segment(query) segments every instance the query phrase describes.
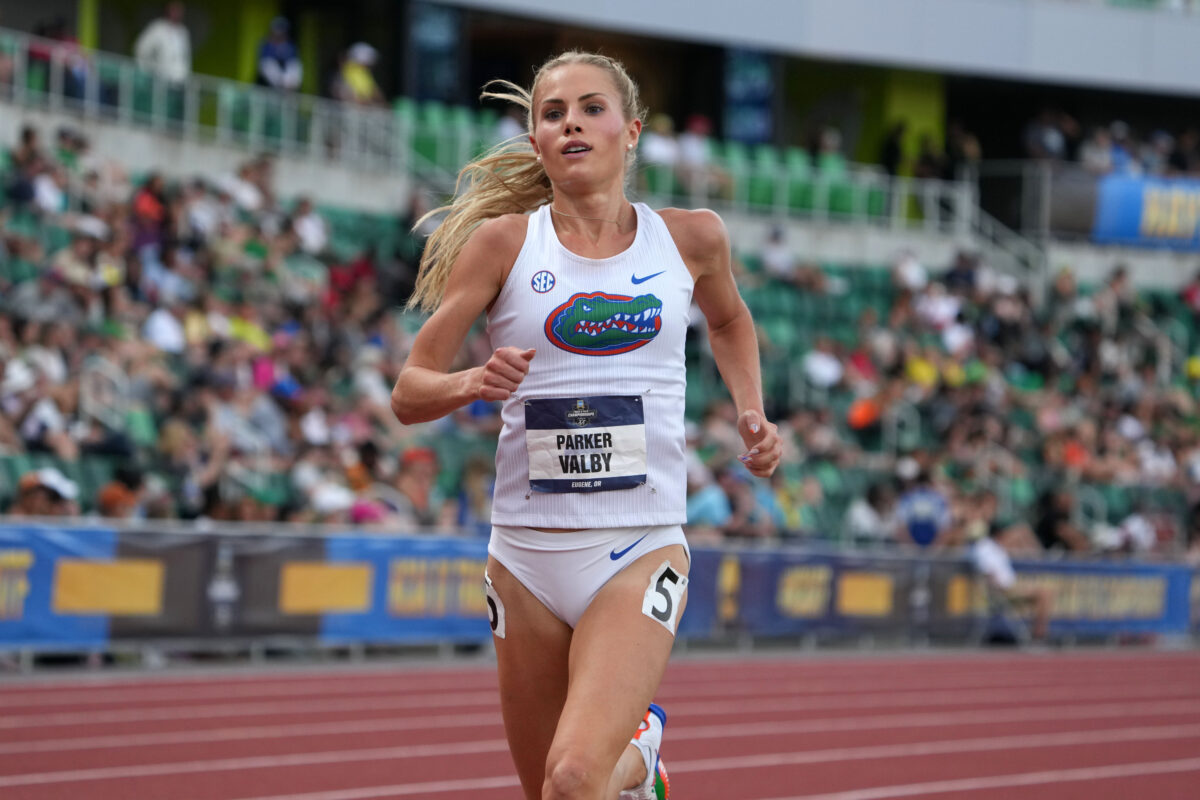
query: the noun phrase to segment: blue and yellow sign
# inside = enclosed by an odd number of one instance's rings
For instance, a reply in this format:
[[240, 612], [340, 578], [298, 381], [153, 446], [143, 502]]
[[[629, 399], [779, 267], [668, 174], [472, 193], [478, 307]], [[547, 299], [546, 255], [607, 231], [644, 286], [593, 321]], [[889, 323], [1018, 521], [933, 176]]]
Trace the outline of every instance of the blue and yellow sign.
[[1097, 242], [1133, 246], [1165, 247], [1186, 250], [1200, 250], [1200, 180], [1109, 175], [1099, 179], [1093, 237]]

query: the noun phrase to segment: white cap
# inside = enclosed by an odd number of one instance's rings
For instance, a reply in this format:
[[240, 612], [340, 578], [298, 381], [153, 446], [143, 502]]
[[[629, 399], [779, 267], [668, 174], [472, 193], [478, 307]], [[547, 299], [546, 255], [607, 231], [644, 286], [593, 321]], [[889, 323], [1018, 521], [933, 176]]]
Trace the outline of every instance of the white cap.
[[33, 369], [22, 359], [16, 358], [9, 361], [5, 368], [3, 378], [0, 382], [0, 394], [6, 395], [22, 393], [33, 387], [36, 382], [36, 376]]
[[77, 485], [69, 479], [55, 467], [40, 468], [36, 473], [38, 481], [41, 485], [52, 490], [65, 499], [74, 500], [78, 494]]
[[358, 42], [350, 47], [348, 51], [348, 56], [349, 60], [368, 66], [373, 65], [377, 58], [377, 50], [370, 45], [363, 42]]
[[316, 488], [312, 495], [311, 501], [314, 510], [321, 514], [334, 514], [348, 511], [353, 505], [356, 498], [355, 493], [348, 488], [334, 483], [323, 483]]

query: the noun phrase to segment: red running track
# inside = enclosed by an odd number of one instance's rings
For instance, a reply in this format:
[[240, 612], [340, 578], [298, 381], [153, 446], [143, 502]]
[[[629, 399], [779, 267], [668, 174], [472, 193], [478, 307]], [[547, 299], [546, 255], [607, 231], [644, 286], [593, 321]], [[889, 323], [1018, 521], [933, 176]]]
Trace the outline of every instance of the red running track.
[[[907, 797], [1044, 800], [1144, 798], [1190, 800], [1200, 797], [1200, 653], [1136, 653], [872, 656], [686, 659], [673, 662], [658, 698], [670, 714], [664, 750], [676, 800], [867, 800]], [[155, 674], [0, 680], [0, 796], [7, 800], [349, 800], [408, 797], [447, 800], [520, 798], [498, 715], [494, 670], [486, 666], [421, 668], [372, 666], [189, 675]]]

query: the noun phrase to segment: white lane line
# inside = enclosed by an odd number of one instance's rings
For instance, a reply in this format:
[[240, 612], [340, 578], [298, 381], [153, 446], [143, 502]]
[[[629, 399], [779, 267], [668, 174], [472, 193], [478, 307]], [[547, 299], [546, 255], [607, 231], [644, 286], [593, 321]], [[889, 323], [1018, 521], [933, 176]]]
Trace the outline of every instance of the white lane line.
[[[693, 772], [759, 768], [839, 761], [921, 756], [951, 753], [994, 751], [1070, 746], [1127, 741], [1148, 741], [1183, 738], [1200, 738], [1200, 724], [1188, 724], [981, 738], [762, 754], [672, 762], [672, 768], [685, 772]], [[0, 776], [0, 788], [7, 787], [147, 777], [203, 772], [219, 772], [426, 757], [439, 757], [507, 751], [507, 742], [501, 739], [474, 742], [328, 751], [269, 756], [215, 759], [153, 764], [51, 771]]]
[[[42, 709], [53, 706], [122, 706], [160, 703], [178, 705], [204, 700], [245, 698], [258, 699], [294, 697], [308, 699], [321, 696], [416, 695], [454, 690], [468, 682], [463, 679], [408, 683], [402, 676], [355, 677], [347, 680], [286, 680], [276, 684], [225, 686], [215, 685], [180, 687], [124, 687], [98, 691], [102, 686], [75, 687], [44, 694], [33, 692], [3, 693], [8, 708]], [[713, 694], [813, 694], [843, 691], [881, 691], [898, 688], [913, 690], [944, 688], [1000, 689], [1021, 687], [1042, 688], [1067, 685], [1062, 671], [1054, 670], [991, 675], [974, 673], [953, 676], [919, 675], [913, 680], [904, 675], [892, 675], [886, 680], [852, 681], [833, 679], [806, 680], [792, 673], [731, 684], [729, 680], [671, 681], [664, 683], [661, 694], [664, 698]], [[495, 689], [497, 684], [495, 672], [472, 675], [469, 684], [475, 687]], [[1123, 682], [1118, 674], [1106, 677], [1098, 673], [1088, 673], [1087, 679], [1108, 683]], [[1138, 672], [1138, 680], [1144, 682], [1154, 677], [1150, 672]], [[1078, 677], [1068, 682], [1078, 686]]]
[[423, 796], [451, 792], [479, 791], [490, 789], [520, 787], [517, 776], [498, 776], [490, 778], [452, 780], [339, 790], [299, 794], [273, 796], [269, 798], [249, 798], [245, 800], [374, 800], [378, 798], [410, 796], [414, 795]]
[[884, 786], [830, 793], [774, 798], [769, 800], [875, 800], [956, 792], [965, 792], [1010, 787], [1095, 781], [1170, 773], [1200, 771], [1200, 757], [1166, 761], [1125, 764], [1054, 770], [889, 786]]
[[[987, 691], [979, 689], [892, 691], [788, 697], [769, 696], [757, 701], [741, 699], [700, 703], [675, 703], [674, 714], [745, 712], [776, 713], [838, 709], [869, 709], [910, 706], [978, 705], [1046, 702], [1177, 698], [1182, 701], [1197, 698], [1197, 684], [1191, 680], [1175, 684], [1126, 685], [1116, 689], [1110, 686], [1051, 687], [1042, 689], [1015, 688]], [[96, 724], [159, 722], [173, 720], [229, 718], [260, 715], [283, 716], [310, 716], [357, 711], [413, 710], [450, 707], [458, 708], [475, 706], [491, 711], [497, 704], [497, 693], [493, 690], [393, 698], [379, 697], [314, 700], [300, 699], [276, 702], [211, 704], [191, 707], [65, 712], [7, 715], [0, 719], [0, 729], [19, 729], [24, 737], [35, 729]]]
[[204, 760], [114, 767], [105, 767], [20, 774], [0, 776], [0, 788], [7, 787], [150, 777], [205, 772], [222, 772], [269, 768], [294, 767], [340, 763], [477, 754], [507, 751], [507, 740], [497, 739], [465, 743], [437, 744], [305, 753], [281, 755]]
[[471, 728], [503, 724], [500, 712], [482, 714], [463, 714], [422, 716], [397, 719], [359, 719], [335, 722], [282, 725], [253, 726], [187, 731], [176, 731], [127, 735], [82, 737], [71, 739], [50, 739], [0, 744], [0, 755], [141, 747], [250, 740], [293, 739], [339, 735], [417, 730], [440, 730], [466, 727]]
[[[355, 720], [297, 725], [264, 725], [185, 731], [47, 739], [0, 744], [0, 756], [16, 754], [98, 750], [253, 740], [294, 739], [340, 735], [498, 726], [502, 723], [501, 714], [494, 713], [435, 715], [397, 719]], [[862, 731], [901, 728], [989, 725], [1056, 720], [1078, 720], [1120, 717], [1181, 716], [1200, 714], [1200, 700], [1095, 704], [1036, 705], [1027, 707], [975, 709], [927, 713], [913, 713], [860, 717], [825, 718], [779, 722], [739, 722], [738, 731], [740, 737], [811, 733]], [[725, 737], [730, 733], [727, 725], [690, 725], [676, 721], [672, 725], [671, 741]], [[701, 715], [701, 707], [672, 706], [672, 718]], [[736, 709], [724, 708], [719, 715], [746, 717], [746, 708], [742, 706]]]
[[[806, 752], [672, 762], [670, 768], [679, 774], [768, 767], [808, 763], [820, 763], [965, 752], [1022, 749], [1131, 741], [1144, 741], [1175, 738], [1181, 736], [1200, 736], [1200, 725], [1153, 728], [1136, 728], [1106, 731], [1088, 731], [1073, 733], [915, 743], [857, 748], [843, 748]], [[463, 789], [448, 781], [416, 784], [398, 784], [342, 790], [245, 797], [237, 800], [358, 800], [362, 798], [385, 798], [417, 794], [430, 795]]]
[[[885, 676], [889, 681], [908, 673], [906, 665], [916, 665], [934, 671], [940, 680], [1012, 679], [1014, 665], [1020, 668], [1021, 677], [1054, 678], [1076, 666], [1088, 668], [1087, 676], [1144, 674], [1153, 670], [1174, 671], [1197, 658], [1191, 654], [1146, 654], [1092, 653], [1082, 656], [1067, 654], [996, 656], [982, 653], [967, 659], [934, 653], [928, 656], [881, 659], [840, 660], [771, 658], [733, 660], [716, 658], [692, 662], [681, 656], [674, 661], [667, 681], [672, 684], [714, 683], [751, 672], [765, 680], [829, 680], [831, 672], [842, 683], [871, 685]], [[114, 689], [123, 702], [122, 690], [134, 695], [165, 691], [176, 697], [189, 697], [189, 690], [197, 690], [200, 697], [209, 697], [213, 691], [225, 696], [292, 690], [321, 691], [341, 680], [354, 684], [388, 680], [397, 691], [426, 689], [495, 677], [495, 665], [490, 664], [450, 669], [412, 667], [401, 663], [391, 667], [363, 667], [352, 664], [335, 667], [291, 667], [269, 666], [234, 674], [217, 669], [182, 673], [178, 671], [83, 674], [70, 678], [0, 677], [0, 697], [44, 694], [46, 700], [74, 693], [94, 693], [98, 688]]]

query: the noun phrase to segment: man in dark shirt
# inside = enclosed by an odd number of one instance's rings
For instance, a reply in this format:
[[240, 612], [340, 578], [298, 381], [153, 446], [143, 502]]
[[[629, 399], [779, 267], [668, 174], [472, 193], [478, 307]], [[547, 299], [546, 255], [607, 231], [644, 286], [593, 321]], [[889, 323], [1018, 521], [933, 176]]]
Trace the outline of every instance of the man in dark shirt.
[[258, 59], [258, 73], [257, 82], [261, 85], [287, 91], [296, 91], [301, 83], [303, 72], [296, 48], [289, 38], [289, 24], [287, 20], [278, 16], [271, 23], [269, 36], [260, 43]]
[[1090, 544], [1085, 533], [1075, 526], [1071, 519], [1072, 496], [1064, 491], [1050, 490], [1040, 500], [1040, 509], [1034, 532], [1045, 550], [1067, 550], [1083, 552], [1090, 549]]

